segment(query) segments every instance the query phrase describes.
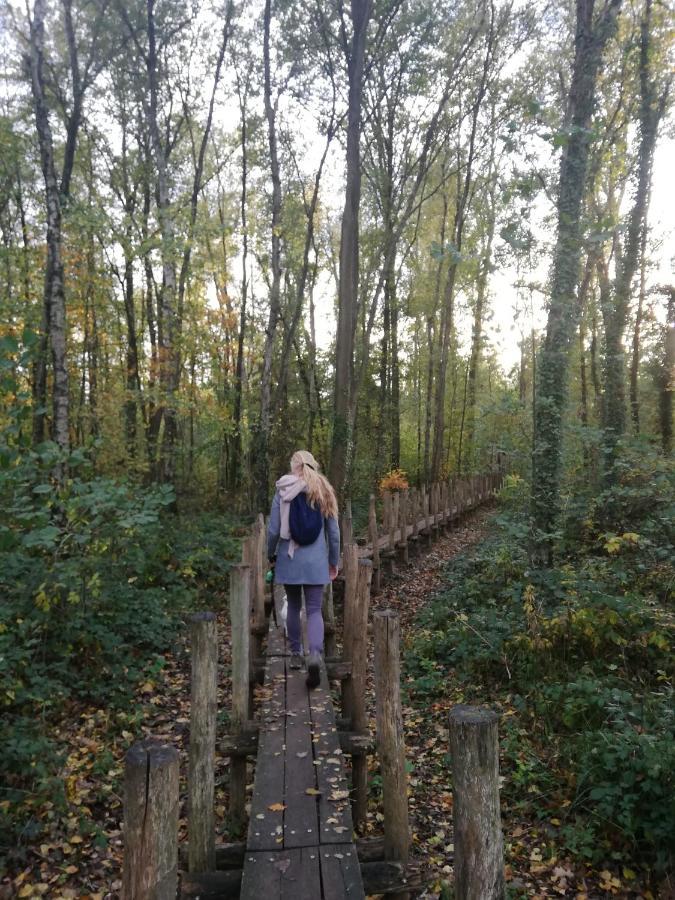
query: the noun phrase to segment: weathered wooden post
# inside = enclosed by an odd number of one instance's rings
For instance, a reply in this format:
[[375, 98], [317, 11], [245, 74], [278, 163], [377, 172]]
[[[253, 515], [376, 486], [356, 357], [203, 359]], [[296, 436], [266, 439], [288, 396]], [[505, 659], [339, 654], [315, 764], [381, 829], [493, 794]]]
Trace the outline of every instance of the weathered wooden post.
[[252, 652], [254, 658], [260, 657], [262, 652], [262, 642], [266, 631], [265, 622], [265, 589], [263, 557], [266, 539], [263, 515], [259, 514], [252, 528], [251, 535], [242, 545], [242, 563], [249, 567], [250, 590], [249, 597], [252, 621], [250, 627], [254, 638]]
[[[241, 732], [250, 716], [250, 585], [251, 581], [249, 567], [244, 565], [232, 566], [230, 574], [230, 602], [232, 674], [232, 705], [231, 720], [233, 732]], [[230, 762], [230, 821], [235, 830], [241, 829], [245, 820], [246, 756], [232, 756]]]
[[149, 738], [133, 745], [127, 752], [125, 758], [124, 809], [124, 851], [122, 896], [127, 900], [175, 900], [178, 881], [179, 760], [179, 754], [172, 745]]
[[[343, 545], [343, 573], [344, 583], [343, 606], [343, 657], [347, 646], [351, 646], [351, 633], [353, 626], [353, 612], [354, 606], [353, 599], [356, 592], [358, 569], [358, 549], [355, 544]], [[343, 704], [344, 702], [344, 685], [343, 687]]]
[[[351, 730], [357, 733], [367, 732], [367, 721], [365, 700], [367, 687], [367, 665], [368, 615], [372, 574], [372, 564], [370, 560], [360, 559], [355, 566], [357, 570], [356, 589], [351, 599], [349, 618], [349, 631], [345, 630], [344, 659], [351, 662], [351, 676], [343, 682], [342, 703], [343, 715], [351, 720]], [[367, 758], [365, 753], [353, 754], [352, 761], [353, 795], [352, 811], [355, 828], [365, 823], [367, 810]], [[347, 621], [347, 608], [348, 598], [345, 597], [345, 624]]]
[[391, 609], [374, 612], [373, 623], [375, 654], [375, 681], [377, 748], [382, 779], [384, 826], [384, 850], [386, 859], [407, 864], [410, 840], [408, 810], [407, 779], [400, 693], [400, 630], [398, 614]]
[[377, 521], [376, 502], [375, 496], [371, 494], [369, 500], [369, 513], [368, 526], [369, 538], [372, 548], [372, 564], [373, 568], [372, 589], [375, 593], [379, 593], [381, 588], [380, 577], [380, 564], [379, 541]]
[[392, 518], [390, 531], [392, 539], [392, 549], [395, 553], [397, 543], [396, 539], [398, 532], [400, 509], [400, 491], [394, 491], [392, 497]]
[[412, 489], [411, 496], [411, 501], [412, 537], [416, 542], [419, 537], [419, 510], [420, 502], [419, 504], [420, 494], [419, 489], [415, 487]]
[[432, 526], [434, 538], [437, 540], [439, 536], [439, 501], [440, 497], [439, 486], [436, 481], [432, 486]]
[[399, 497], [399, 542], [398, 546], [400, 558], [404, 564], [408, 564], [409, 559], [408, 554], [407, 525], [408, 490], [401, 490]]
[[391, 492], [387, 490], [382, 492], [383, 506], [383, 532], [389, 536], [387, 547], [391, 551], [391, 533], [390, 529], [391, 523]]
[[423, 511], [425, 520], [425, 533], [427, 540], [427, 545], [430, 549], [432, 542], [433, 537], [431, 527], [431, 503], [430, 488], [424, 487], [423, 504], [424, 507]]
[[258, 513], [255, 532], [256, 542], [254, 568], [255, 587], [254, 602], [254, 626], [262, 631], [262, 637], [266, 634], [265, 597], [265, 574], [267, 554], [266, 549], [266, 529], [263, 513]]
[[465, 705], [456, 705], [449, 714], [453, 792], [455, 896], [460, 900], [501, 900], [505, 895], [504, 878], [503, 845], [500, 816], [499, 789], [498, 717], [494, 711]]
[[343, 546], [353, 543], [353, 530], [352, 509], [351, 500], [347, 499], [345, 502], [345, 508], [342, 520], [342, 540]]
[[466, 478], [462, 478], [459, 484], [459, 503], [458, 518], [462, 518], [466, 510]]
[[188, 790], [188, 872], [212, 871], [215, 867], [215, 830], [214, 807], [216, 732], [217, 709], [217, 668], [218, 648], [216, 615], [211, 612], [199, 612], [190, 617], [191, 671], [191, 691]]
[[392, 576], [394, 569], [394, 564], [393, 560], [395, 551], [395, 542], [394, 527], [392, 518], [393, 514], [392, 492], [388, 491], [383, 491], [383, 532], [388, 535], [387, 547], [382, 555], [386, 561], [386, 572], [388, 576]]
[[446, 481], [441, 482], [441, 505], [442, 509], [441, 520], [441, 527], [444, 533], [446, 532], [449, 520], [448, 501], [448, 485]]
[[327, 657], [334, 657], [337, 651], [336, 646], [336, 622], [334, 606], [333, 589], [333, 583], [331, 582], [325, 586], [324, 591], [322, 605], [322, 613], [325, 624], [325, 653]]

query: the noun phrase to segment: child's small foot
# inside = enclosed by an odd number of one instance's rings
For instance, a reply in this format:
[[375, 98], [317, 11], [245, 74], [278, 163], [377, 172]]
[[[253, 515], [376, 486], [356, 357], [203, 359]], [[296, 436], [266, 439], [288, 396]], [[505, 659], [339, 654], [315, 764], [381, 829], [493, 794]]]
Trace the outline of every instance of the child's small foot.
[[319, 654], [314, 653], [309, 656], [307, 668], [307, 676], [306, 683], [309, 689], [315, 689], [320, 683], [320, 658]]
[[303, 668], [303, 658], [300, 654], [296, 653], [292, 653], [290, 659], [289, 667], [293, 670], [298, 670]]

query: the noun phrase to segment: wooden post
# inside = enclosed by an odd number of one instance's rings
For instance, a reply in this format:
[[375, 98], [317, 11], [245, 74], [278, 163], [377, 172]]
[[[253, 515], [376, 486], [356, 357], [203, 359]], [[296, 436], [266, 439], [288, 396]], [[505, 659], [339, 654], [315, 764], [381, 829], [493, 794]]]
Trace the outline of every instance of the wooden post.
[[438, 522], [439, 502], [439, 487], [437, 482], [432, 485], [432, 526], [434, 538], [438, 540], [439, 530]]
[[[343, 569], [344, 583], [343, 606], [343, 657], [347, 647], [351, 646], [353, 623], [354, 597], [356, 593], [358, 570], [358, 548], [353, 544], [343, 546]], [[344, 702], [344, 689], [343, 691], [343, 704]]]
[[322, 605], [322, 613], [325, 624], [325, 655], [328, 657], [334, 657], [337, 651], [336, 646], [336, 624], [333, 595], [333, 583], [331, 582], [325, 586], [324, 591]]
[[398, 546], [401, 560], [405, 565], [409, 562], [408, 553], [407, 526], [407, 509], [408, 491], [404, 490], [400, 492], [399, 501], [399, 536], [400, 538]]
[[345, 500], [345, 510], [342, 519], [342, 540], [343, 546], [353, 543], [353, 526], [352, 515], [351, 500]]
[[394, 491], [392, 498], [392, 516], [390, 529], [391, 537], [391, 547], [395, 552], [396, 544], [396, 540], [399, 522], [400, 498], [400, 491]]
[[412, 537], [417, 540], [419, 535], [419, 495], [419, 490], [413, 487], [412, 492], [411, 504], [412, 518]]
[[457, 704], [449, 714], [453, 791], [455, 896], [460, 900], [501, 900], [505, 895], [504, 878], [503, 845], [500, 817], [499, 790], [498, 716], [494, 711]]
[[255, 531], [256, 541], [254, 563], [254, 623], [257, 629], [265, 630], [265, 572], [266, 550], [266, 534], [264, 517], [261, 512], [257, 517]]
[[425, 527], [425, 532], [427, 540], [427, 544], [429, 548], [432, 546], [431, 514], [431, 505], [430, 488], [425, 488], [423, 500], [424, 507]]
[[379, 543], [376, 508], [376, 500], [375, 496], [371, 494], [369, 500], [369, 519], [368, 524], [369, 538], [372, 548], [372, 559], [373, 573], [372, 588], [375, 593], [380, 593], [380, 562]]
[[172, 745], [149, 738], [133, 745], [127, 752], [125, 758], [123, 896], [126, 900], [175, 900], [178, 883], [179, 756]]
[[[251, 718], [250, 699], [250, 571], [248, 566], [241, 565], [232, 567], [230, 574], [230, 607], [232, 662], [232, 708], [231, 719], [233, 732], [241, 732], [246, 721]], [[235, 830], [241, 829], [245, 819], [246, 757], [232, 757], [230, 761], [230, 821]]]
[[391, 491], [383, 491], [382, 498], [383, 496], [383, 532], [389, 534], [388, 550], [392, 550], [391, 519]]
[[[367, 637], [368, 615], [372, 574], [372, 564], [370, 560], [360, 559], [357, 564], [357, 579], [356, 590], [351, 600], [349, 633], [345, 635], [345, 644], [343, 654], [345, 661], [351, 662], [351, 676], [343, 682], [342, 703], [343, 715], [351, 719], [351, 731], [363, 733], [367, 731], [367, 721], [365, 700], [367, 685], [367, 660], [368, 656]], [[367, 808], [367, 758], [365, 754], [352, 756], [353, 794], [352, 811], [355, 828], [365, 823]], [[345, 598], [345, 621], [347, 618], [347, 608], [348, 598]]]
[[211, 612], [199, 612], [190, 617], [191, 669], [191, 691], [188, 790], [188, 872], [212, 871], [215, 867], [215, 830], [214, 805], [216, 729], [217, 709], [217, 668], [218, 648], [216, 615]]
[[373, 623], [375, 650], [375, 680], [377, 747], [382, 779], [385, 858], [407, 864], [409, 852], [409, 831], [407, 785], [400, 690], [400, 657], [399, 652], [400, 630], [398, 613], [390, 610], [374, 612]]

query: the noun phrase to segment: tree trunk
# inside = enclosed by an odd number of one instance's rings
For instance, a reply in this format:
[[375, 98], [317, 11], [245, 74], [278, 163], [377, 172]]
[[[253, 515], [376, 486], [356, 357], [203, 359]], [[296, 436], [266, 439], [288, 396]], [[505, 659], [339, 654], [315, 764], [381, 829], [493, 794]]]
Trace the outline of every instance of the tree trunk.
[[[626, 392], [626, 371], [623, 342], [630, 304], [632, 285], [640, 259], [640, 250], [645, 239], [646, 224], [655, 148], [659, 121], [664, 114], [668, 88], [657, 99], [651, 61], [651, 0], [646, 0], [640, 31], [640, 139], [638, 151], [637, 174], [633, 206], [630, 214], [623, 253], [616, 255], [615, 264], [616, 272], [613, 297], [607, 292], [603, 293], [601, 283], [601, 306], [605, 327], [606, 347], [605, 370], [605, 394], [603, 428], [604, 432], [603, 447], [605, 478], [610, 481], [614, 479], [614, 467], [618, 442], [625, 432], [627, 423]], [[601, 275], [606, 278], [604, 270]]]
[[630, 407], [634, 433], [639, 436], [640, 430], [640, 410], [639, 405], [638, 382], [640, 359], [641, 326], [643, 317], [645, 294], [646, 270], [646, 247], [648, 230], [645, 223], [642, 234], [640, 252], [640, 286], [632, 340], [632, 351], [630, 371]]
[[330, 479], [338, 494], [340, 501], [344, 500], [348, 472], [351, 460], [353, 436], [350, 427], [351, 392], [354, 385], [354, 345], [358, 304], [359, 246], [359, 211], [361, 188], [360, 139], [364, 60], [367, 27], [371, 12], [372, 0], [351, 0], [351, 12], [353, 31], [347, 61], [349, 85], [347, 119], [346, 180], [345, 204], [342, 219], [339, 270], [338, 309], [335, 362], [334, 416], [330, 468]]
[[[44, 86], [44, 25], [46, 9], [45, 0], [35, 0], [33, 19], [30, 24], [30, 55], [31, 83], [42, 172], [45, 184], [47, 231], [47, 258], [44, 289], [44, 305], [51, 344], [54, 377], [53, 382], [53, 435], [56, 442], [65, 454], [70, 449], [69, 425], [69, 392], [66, 347], [66, 310], [62, 259], [61, 208], [59, 189], [55, 173], [53, 143]], [[65, 466], [60, 465], [57, 469], [57, 476], [61, 481], [65, 476]]]
[[242, 242], [242, 270], [241, 297], [234, 389], [234, 407], [233, 411], [234, 429], [231, 453], [229, 458], [228, 485], [230, 491], [235, 491], [241, 482], [242, 436], [242, 408], [244, 365], [244, 348], [247, 317], [248, 271], [248, 232], [247, 209], [248, 149], [248, 128], [247, 105], [249, 83], [248, 76], [242, 90], [237, 77], [237, 83], [241, 120], [241, 134], [242, 168], [240, 203]]
[[581, 211], [588, 164], [591, 118], [594, 106], [597, 75], [604, 47], [614, 27], [620, 0], [610, 0], [598, 21], [594, 22], [594, 0], [576, 0], [577, 15], [574, 62], [568, 100], [568, 139], [562, 153], [557, 204], [558, 224], [552, 271], [547, 331], [539, 362], [533, 458], [531, 559], [534, 565], [551, 565], [553, 550], [553, 535], [560, 504], [560, 473], [562, 442], [562, 412], [565, 404], [569, 349], [575, 333], [578, 309], [574, 294], [578, 283], [581, 246]]
[[252, 488], [256, 510], [265, 510], [268, 506], [269, 474], [269, 441], [271, 422], [271, 407], [272, 365], [277, 326], [280, 316], [281, 254], [281, 214], [282, 202], [280, 172], [277, 149], [276, 118], [276, 108], [272, 101], [271, 92], [270, 46], [271, 0], [266, 0], [264, 14], [264, 103], [267, 121], [272, 187], [271, 250], [271, 264], [272, 278], [269, 296], [269, 313], [265, 335], [261, 381], [260, 412], [253, 437], [254, 450], [253, 463], [254, 483]]
[[159, 335], [159, 367], [160, 395], [158, 407], [155, 411], [155, 438], [159, 437], [159, 430], [162, 423], [164, 427], [160, 453], [155, 469], [155, 479], [170, 484], [175, 484], [175, 463], [177, 428], [176, 396], [180, 369], [180, 359], [178, 347], [181, 325], [176, 304], [177, 295], [174, 223], [171, 209], [166, 149], [161, 138], [158, 117], [159, 89], [155, 18], [155, 0], [146, 0], [148, 46], [146, 60], [150, 99], [147, 114], [154, 164], [157, 180], [157, 214], [161, 241], [162, 283], [158, 306], [158, 320], [161, 324]]
[[671, 286], [663, 289], [668, 295], [667, 317], [665, 331], [665, 340], [664, 361], [659, 380], [659, 418], [663, 452], [668, 456], [673, 450], [673, 422], [672, 418], [673, 396], [675, 389], [675, 287]]

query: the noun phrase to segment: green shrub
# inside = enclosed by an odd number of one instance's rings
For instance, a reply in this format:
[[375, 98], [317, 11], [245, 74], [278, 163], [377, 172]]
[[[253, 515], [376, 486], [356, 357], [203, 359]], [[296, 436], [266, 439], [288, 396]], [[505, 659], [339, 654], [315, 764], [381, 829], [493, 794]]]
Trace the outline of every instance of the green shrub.
[[502, 733], [506, 803], [533, 818], [550, 818], [553, 808], [561, 820], [559, 842], [567, 849], [597, 863], [611, 850], [628, 852], [661, 869], [672, 862], [672, 835], [675, 831], [675, 726], [673, 720], [673, 624], [672, 620], [674, 479], [673, 463], [643, 449], [626, 448], [617, 484], [595, 495], [581, 483], [571, 497], [555, 569], [531, 571], [527, 557], [528, 535], [527, 486], [518, 478], [508, 479], [494, 533], [469, 556], [454, 560], [448, 568], [445, 588], [429, 603], [405, 658], [408, 690], [414, 703], [426, 705], [430, 696], [440, 696], [451, 683], [459, 686], [466, 702], [491, 702], [516, 712], [503, 720]]

